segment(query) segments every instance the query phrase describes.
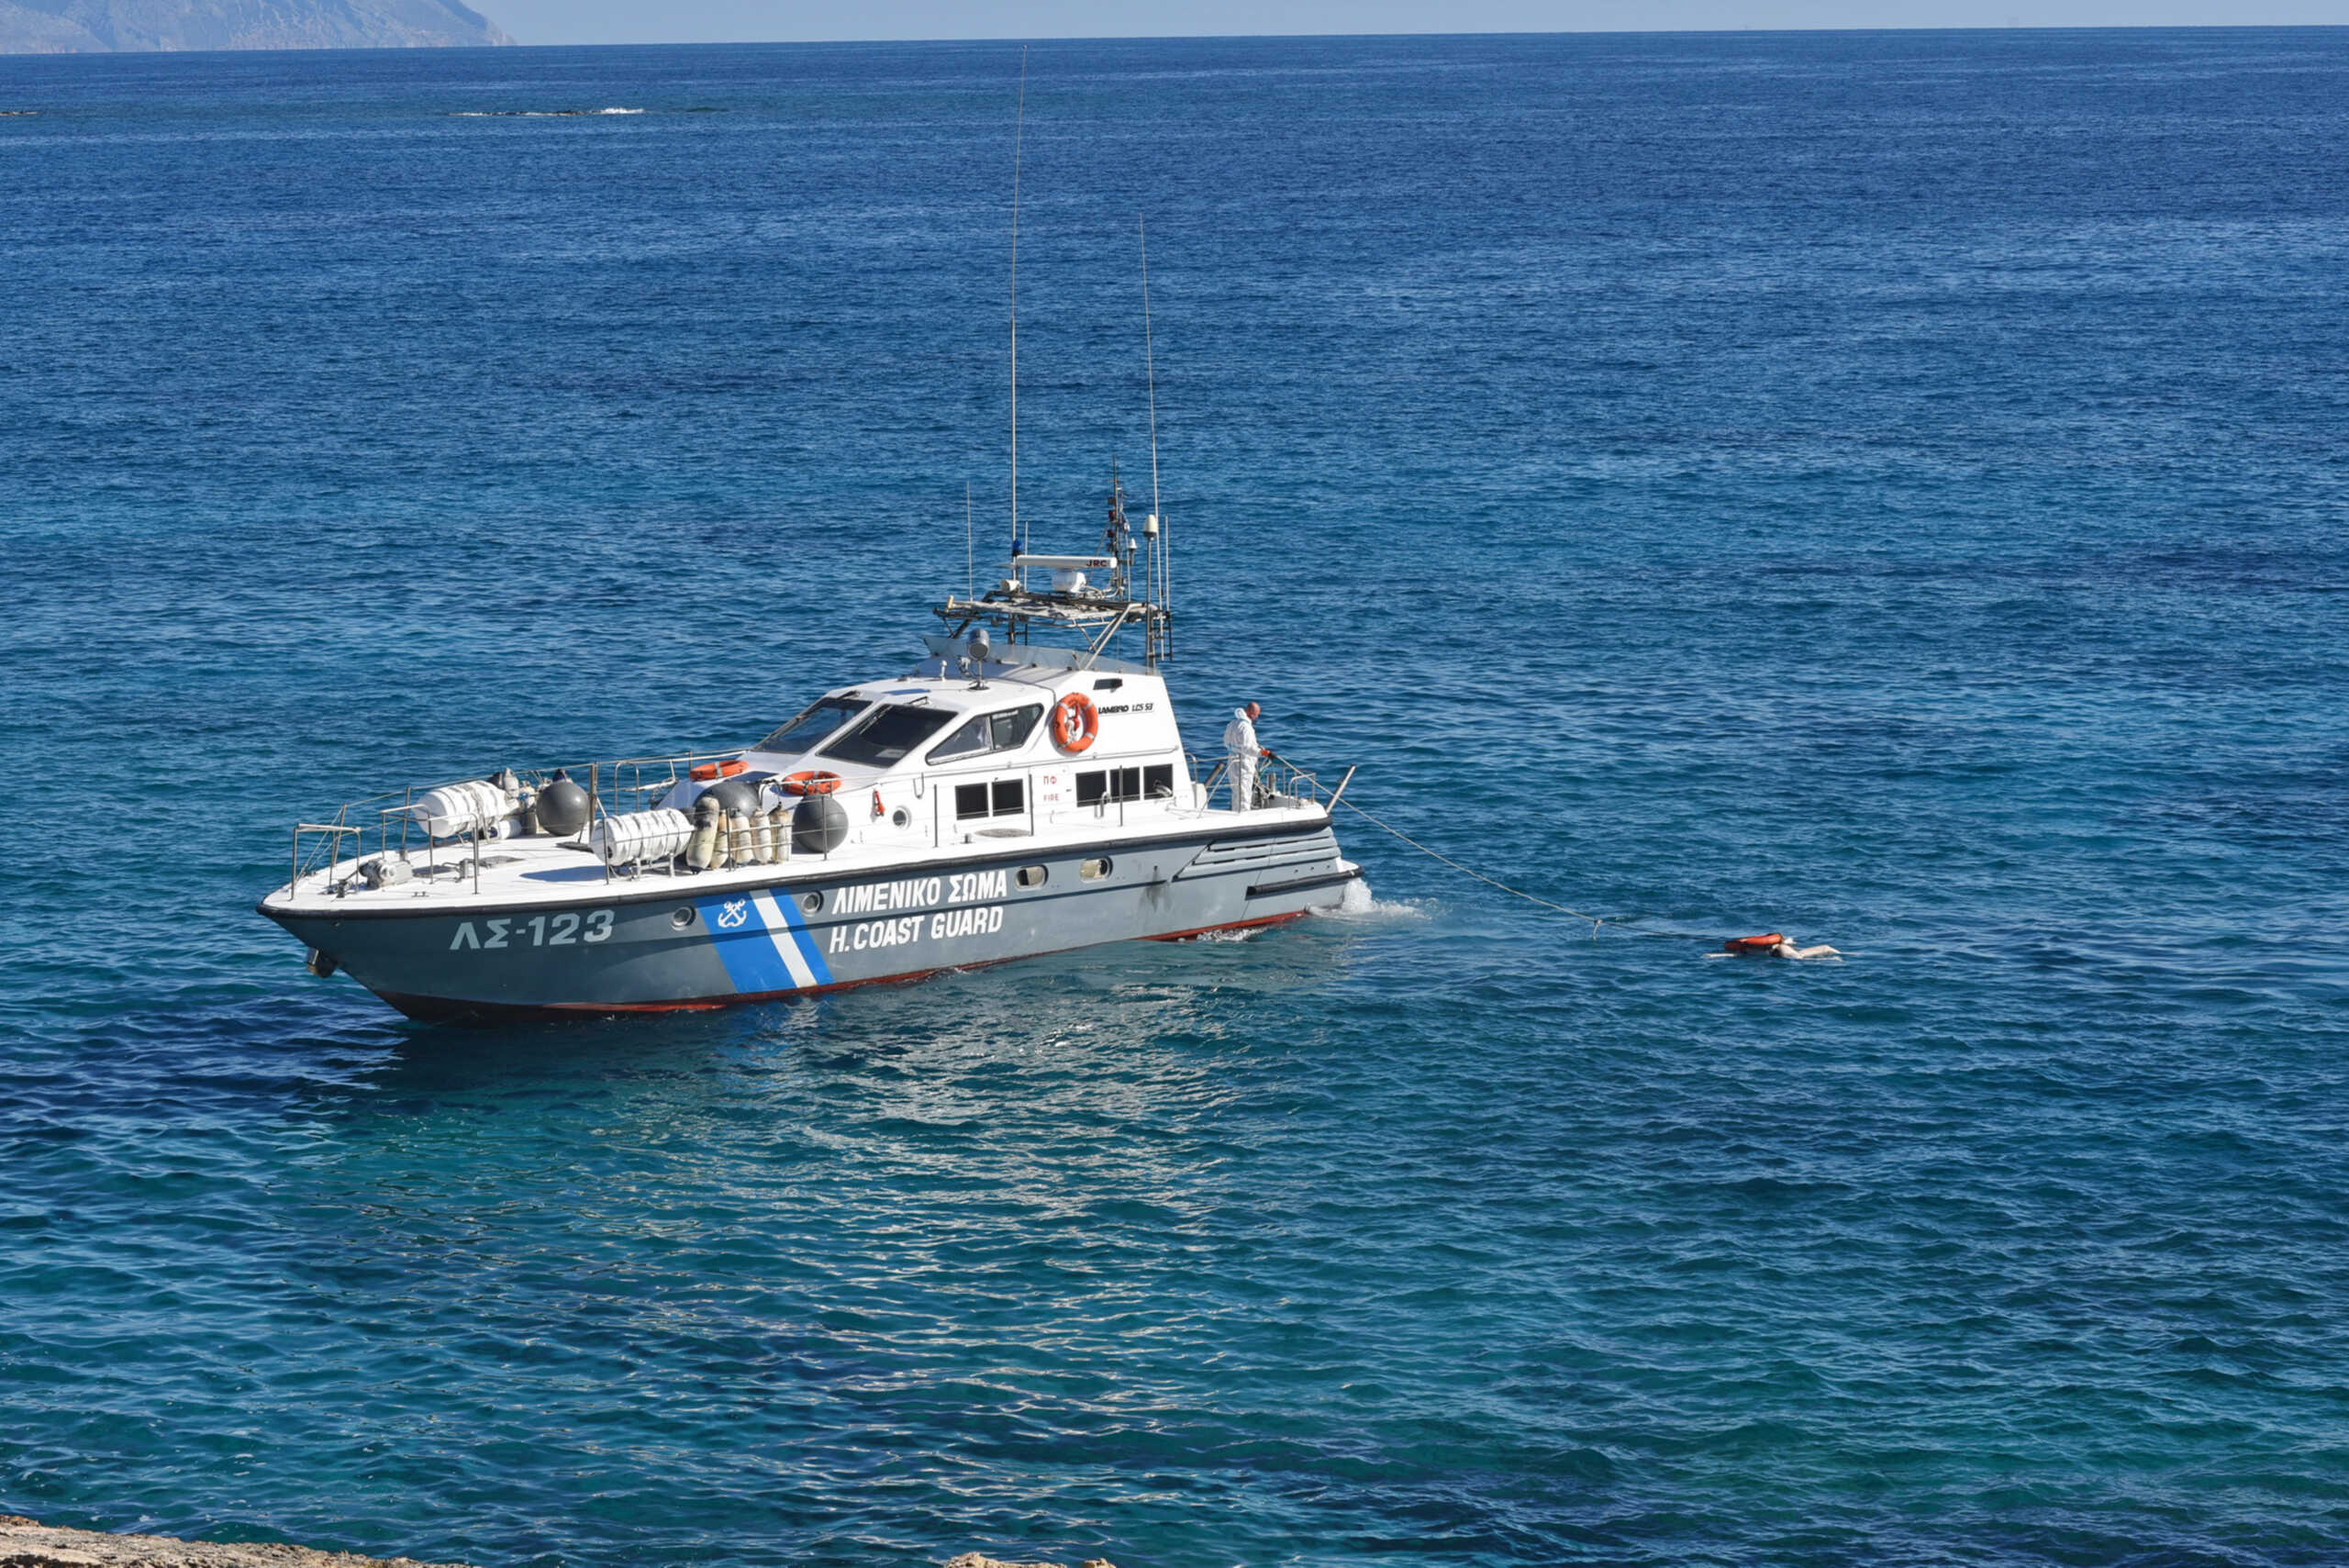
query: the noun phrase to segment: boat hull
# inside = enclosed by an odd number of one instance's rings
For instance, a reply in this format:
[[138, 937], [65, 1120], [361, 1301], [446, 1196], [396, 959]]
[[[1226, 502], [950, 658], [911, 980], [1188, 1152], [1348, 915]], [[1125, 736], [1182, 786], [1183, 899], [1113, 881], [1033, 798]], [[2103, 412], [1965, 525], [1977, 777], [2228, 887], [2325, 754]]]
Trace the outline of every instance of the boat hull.
[[711, 1008], [826, 992], [1129, 940], [1166, 940], [1276, 923], [1337, 904], [1359, 870], [1343, 861], [1327, 824], [1093, 846], [1020, 843], [945, 862], [852, 871], [798, 865], [751, 884], [665, 874], [596, 883], [579, 897], [500, 906], [340, 909], [263, 905], [261, 911], [404, 1014], [435, 1022], [492, 1022], [538, 1018]]

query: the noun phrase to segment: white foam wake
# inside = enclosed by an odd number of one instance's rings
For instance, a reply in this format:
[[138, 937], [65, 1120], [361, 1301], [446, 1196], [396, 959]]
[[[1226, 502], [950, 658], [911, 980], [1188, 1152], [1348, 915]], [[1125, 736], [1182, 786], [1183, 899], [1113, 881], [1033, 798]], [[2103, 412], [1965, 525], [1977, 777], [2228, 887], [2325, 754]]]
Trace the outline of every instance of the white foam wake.
[[1423, 920], [1430, 917], [1429, 910], [1416, 903], [1379, 900], [1375, 896], [1365, 878], [1359, 878], [1346, 884], [1338, 905], [1312, 911], [1320, 917], [1363, 921], [1384, 920]]
[[631, 116], [646, 114], [649, 110], [640, 107], [615, 107], [593, 109], [450, 111], [450, 117], [575, 117], [610, 116]]

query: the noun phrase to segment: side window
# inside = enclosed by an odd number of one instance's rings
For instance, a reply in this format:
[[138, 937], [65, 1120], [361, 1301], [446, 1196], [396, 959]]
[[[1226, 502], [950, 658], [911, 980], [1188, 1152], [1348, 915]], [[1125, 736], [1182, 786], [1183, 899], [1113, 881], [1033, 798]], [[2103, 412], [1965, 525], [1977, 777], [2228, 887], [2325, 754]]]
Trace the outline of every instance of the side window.
[[956, 728], [948, 738], [928, 752], [925, 760], [931, 763], [1016, 749], [1025, 745], [1042, 718], [1042, 705], [1031, 705], [1014, 710], [974, 716]]
[[955, 790], [956, 820], [1023, 815], [1026, 808], [1024, 780], [1015, 778], [956, 785]]
[[987, 737], [990, 716], [982, 715], [974, 717], [960, 726], [943, 741], [927, 753], [926, 762], [932, 763], [985, 751], [989, 748]]
[[[1138, 766], [1078, 773], [1076, 777], [1076, 806], [1082, 806], [1141, 799], [1144, 797], [1145, 770]], [[1170, 763], [1147, 770], [1149, 776], [1156, 782], [1152, 786], [1153, 794], [1172, 795], [1172, 767]]]
[[1043, 716], [1042, 705], [1031, 705], [1021, 708], [991, 716], [989, 721], [992, 727], [992, 750], [1000, 751], [1018, 749], [1027, 743]]
[[1170, 798], [1174, 795], [1174, 770], [1171, 764], [1151, 765], [1144, 769], [1144, 795], [1151, 799]]

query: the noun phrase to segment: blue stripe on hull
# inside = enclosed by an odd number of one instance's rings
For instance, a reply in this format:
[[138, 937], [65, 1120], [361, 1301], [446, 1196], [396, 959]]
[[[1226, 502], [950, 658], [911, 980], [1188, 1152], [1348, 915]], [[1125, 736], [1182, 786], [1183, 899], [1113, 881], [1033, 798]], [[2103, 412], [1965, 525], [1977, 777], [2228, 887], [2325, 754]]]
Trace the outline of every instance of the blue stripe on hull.
[[774, 900], [787, 923], [791, 939], [801, 955], [815, 984], [823, 984], [831, 983], [832, 975], [820, 952], [813, 933], [806, 925], [794, 901], [787, 896]]
[[832, 976], [789, 897], [779, 899], [764, 890], [730, 896], [720, 895], [700, 899], [696, 906], [733, 986], [739, 994], [760, 995], [830, 984]]

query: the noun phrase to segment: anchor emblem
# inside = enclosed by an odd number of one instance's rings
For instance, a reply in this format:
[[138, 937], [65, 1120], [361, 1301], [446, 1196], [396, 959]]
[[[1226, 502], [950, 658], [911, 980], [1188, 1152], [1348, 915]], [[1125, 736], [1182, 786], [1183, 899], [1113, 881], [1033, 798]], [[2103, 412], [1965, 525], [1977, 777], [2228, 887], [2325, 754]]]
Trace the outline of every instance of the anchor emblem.
[[715, 923], [721, 929], [732, 929], [740, 927], [747, 921], [750, 906], [749, 899], [738, 899], [724, 902]]

